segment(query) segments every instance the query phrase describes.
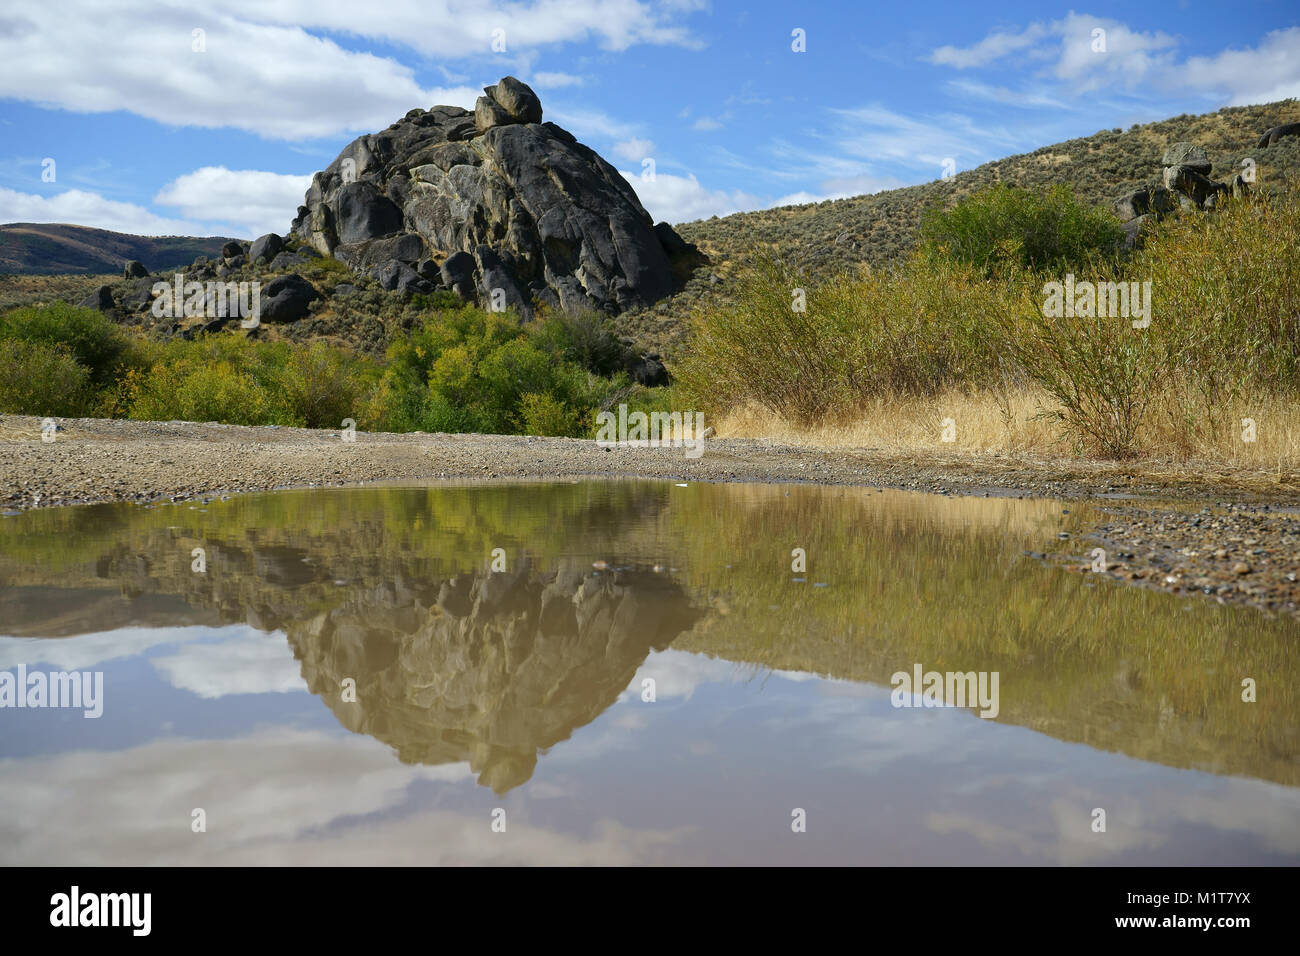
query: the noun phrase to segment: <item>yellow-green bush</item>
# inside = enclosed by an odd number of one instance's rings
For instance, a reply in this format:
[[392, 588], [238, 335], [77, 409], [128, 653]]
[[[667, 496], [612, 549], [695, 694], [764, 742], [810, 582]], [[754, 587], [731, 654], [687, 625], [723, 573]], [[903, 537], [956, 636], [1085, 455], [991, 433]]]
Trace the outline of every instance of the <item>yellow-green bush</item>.
[[93, 398], [90, 386], [90, 370], [78, 362], [65, 345], [20, 340], [0, 341], [0, 412], [41, 416], [79, 416], [88, 414]]

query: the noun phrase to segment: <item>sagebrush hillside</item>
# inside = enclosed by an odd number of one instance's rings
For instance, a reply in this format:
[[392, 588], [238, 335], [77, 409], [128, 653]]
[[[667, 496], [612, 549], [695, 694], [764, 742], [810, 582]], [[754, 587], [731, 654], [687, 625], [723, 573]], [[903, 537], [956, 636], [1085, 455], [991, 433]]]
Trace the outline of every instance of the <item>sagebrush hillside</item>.
[[735, 292], [729, 279], [757, 253], [774, 255], [811, 282], [866, 265], [877, 266], [902, 260], [915, 244], [925, 210], [946, 207], [977, 191], [1000, 183], [1038, 189], [1067, 184], [1083, 203], [1110, 210], [1113, 200], [1142, 186], [1160, 183], [1163, 151], [1170, 145], [1186, 141], [1203, 146], [1213, 164], [1213, 178], [1228, 181], [1247, 157], [1255, 160], [1259, 184], [1280, 187], [1300, 177], [1300, 137], [1289, 137], [1270, 147], [1256, 147], [1262, 133], [1274, 127], [1300, 120], [1300, 100], [1290, 99], [1259, 106], [1233, 107], [1202, 115], [1185, 114], [1158, 122], [1106, 130], [987, 163], [949, 178], [863, 196], [735, 214], [677, 225], [679, 234], [711, 259], [682, 292], [648, 310], [626, 313], [618, 320], [630, 335], [667, 355], [680, 354], [684, 341], [686, 317], [694, 310], [724, 305]]
[[1300, 137], [1290, 137], [1271, 147], [1255, 148], [1261, 134], [1272, 127], [1300, 120], [1300, 101], [1292, 99], [1260, 106], [1227, 108], [1204, 115], [1186, 114], [1158, 122], [1105, 131], [994, 161], [946, 179], [858, 197], [710, 218], [680, 225], [679, 233], [715, 260], [715, 272], [723, 276], [755, 246], [768, 250], [795, 264], [819, 272], [894, 261], [913, 247], [924, 209], [934, 205], [949, 205], [965, 195], [999, 183], [1025, 187], [1045, 187], [1064, 182], [1085, 204], [1107, 206], [1123, 192], [1160, 180], [1162, 151], [1175, 142], [1186, 141], [1203, 145], [1213, 163], [1215, 179], [1229, 179], [1247, 157], [1255, 160], [1261, 184], [1281, 185], [1300, 174]]

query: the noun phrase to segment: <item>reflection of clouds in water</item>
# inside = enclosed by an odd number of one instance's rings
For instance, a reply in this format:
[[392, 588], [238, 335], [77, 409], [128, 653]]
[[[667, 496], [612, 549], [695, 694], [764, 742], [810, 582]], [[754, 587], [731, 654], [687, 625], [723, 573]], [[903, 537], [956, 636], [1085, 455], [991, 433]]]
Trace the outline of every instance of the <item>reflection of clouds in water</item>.
[[[0, 865], [293, 864], [583, 863], [626, 864], [655, 860], [657, 851], [681, 848], [688, 830], [638, 831], [607, 821], [595, 823], [589, 836], [570, 836], [528, 824], [526, 810], [508, 810], [507, 833], [491, 832], [491, 810], [501, 799], [486, 795], [480, 810], [402, 810], [412, 784], [422, 781], [472, 784], [473, 776], [465, 763], [431, 767], [399, 765], [388, 750], [366, 739], [313, 732], [279, 730], [226, 741], [161, 740], [128, 750], [0, 760]], [[207, 813], [207, 833], [191, 832], [191, 811], [200, 806]]]
[[[1066, 865], [1080, 865], [1112, 861], [1119, 856], [1166, 847], [1180, 827], [1193, 827], [1237, 834], [1257, 840], [1280, 854], [1300, 853], [1300, 793], [1285, 787], [1258, 781], [1218, 777], [1207, 787], [1188, 791], [1172, 781], [1145, 784], [1139, 796], [1127, 791], [1131, 784], [1104, 779], [1090, 792], [1058, 779], [1040, 779], [1027, 795], [1021, 779], [1015, 782], [1019, 802], [1051, 808], [1044, 815], [1018, 815], [1013, 823], [1004, 824], [961, 811], [928, 813], [925, 826], [936, 833], [962, 833], [989, 847], [1013, 849], [1036, 861]], [[1106, 832], [1092, 832], [1093, 808], [1099, 806], [1106, 810]]]
[[[692, 652], [669, 650], [651, 652], [641, 666], [627, 689], [619, 697], [620, 702], [627, 700], [640, 701], [643, 678], [655, 679], [656, 699], [679, 698], [684, 701], [691, 699], [698, 687], [708, 683], [738, 684], [756, 681], [760, 683], [776, 678], [798, 683], [825, 680], [816, 674], [798, 671], [774, 670], [747, 663], [739, 663]], [[852, 682], [833, 681], [848, 684]]]
[[707, 683], [729, 683], [737, 680], [742, 671], [742, 666], [735, 663], [698, 654], [669, 650], [651, 653], [641, 665], [627, 690], [620, 695], [620, 702], [628, 698], [640, 703], [644, 678], [654, 678], [657, 699], [672, 698], [690, 699], [698, 686]]
[[217, 642], [194, 643], [181, 647], [177, 653], [153, 659], [154, 666], [173, 686], [209, 699], [230, 695], [307, 691], [299, 664], [294, 658], [283, 633], [279, 631], [269, 634], [242, 626], [228, 629], [224, 638]]
[[4, 638], [0, 643], [0, 669], [11, 669], [22, 663], [28, 666], [43, 664], [56, 669], [67, 670], [89, 669], [104, 662], [137, 656], [159, 646], [186, 643], [208, 637], [222, 637], [229, 629], [194, 626], [150, 628], [132, 627], [65, 638]]
[[877, 688], [879, 694], [819, 693], [814, 704], [797, 712], [783, 711], [765, 718], [764, 724], [770, 734], [791, 734], [808, 741], [818, 741], [817, 748], [827, 754], [825, 769], [842, 768], [870, 775], [878, 773], [897, 761], [922, 759], [931, 765], [963, 762], [981, 739], [979, 723], [988, 723], [977, 718], [972, 725], [969, 712], [948, 708], [896, 709], [890, 704], [888, 688]]
[[228, 695], [286, 692], [306, 689], [298, 664], [282, 632], [268, 634], [243, 624], [217, 628], [202, 626], [154, 628], [129, 628], [60, 639], [42, 638], [6, 639], [0, 643], [0, 669], [14, 669], [20, 664], [64, 670], [89, 670], [107, 662], [145, 655], [157, 648], [176, 647], [169, 655], [150, 658], [161, 677], [176, 688], [210, 699]]

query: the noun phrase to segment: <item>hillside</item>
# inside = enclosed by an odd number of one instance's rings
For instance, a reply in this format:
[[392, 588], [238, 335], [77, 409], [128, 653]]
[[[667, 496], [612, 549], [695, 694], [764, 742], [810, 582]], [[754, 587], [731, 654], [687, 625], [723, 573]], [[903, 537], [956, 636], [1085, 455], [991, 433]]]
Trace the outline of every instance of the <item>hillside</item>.
[[1029, 187], [1068, 183], [1085, 202], [1108, 207], [1119, 194], [1160, 179], [1162, 151], [1170, 144], [1185, 140], [1204, 146], [1214, 166], [1213, 178], [1228, 180], [1247, 156], [1255, 160], [1261, 184], [1278, 184], [1300, 174], [1300, 138], [1291, 137], [1274, 146], [1258, 149], [1254, 146], [1265, 129], [1300, 120], [1300, 101], [1293, 99], [1260, 106], [1226, 108], [1210, 114], [1181, 116], [1120, 130], [1107, 130], [995, 161], [943, 180], [851, 198], [716, 217], [677, 226], [681, 235], [716, 260], [714, 271], [723, 276], [753, 246], [771, 249], [815, 271], [857, 267], [858, 263], [883, 264], [905, 253], [913, 244], [923, 210], [932, 205], [947, 204], [974, 191], [1000, 183]]
[[199, 255], [217, 256], [227, 237], [158, 237], [133, 235], [76, 225], [60, 224], [9, 223], [0, 226], [0, 274], [39, 275], [68, 274], [121, 274], [125, 262], [138, 259], [152, 272], [189, 264]]

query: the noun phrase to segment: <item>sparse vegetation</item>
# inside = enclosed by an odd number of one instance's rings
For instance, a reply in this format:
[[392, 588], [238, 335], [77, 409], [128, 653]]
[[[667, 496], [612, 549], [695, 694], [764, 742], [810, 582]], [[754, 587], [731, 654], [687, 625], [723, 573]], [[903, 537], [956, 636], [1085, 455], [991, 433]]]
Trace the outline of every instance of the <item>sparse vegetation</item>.
[[[1001, 436], [985, 429], [976, 441], [1003, 448], [1016, 428], [1012, 408], [1031, 404], [1036, 416], [1055, 422], [1070, 451], [1119, 458], [1145, 454], [1185, 455], [1231, 445], [1240, 454], [1239, 420], [1269, 413], [1271, 429], [1300, 427], [1300, 187], [1227, 204], [1218, 213], [1175, 217], [1156, 228], [1144, 250], [1119, 263], [1092, 254], [1099, 246], [1081, 242], [1078, 256], [1006, 257], [990, 277], [980, 256], [953, 255], [950, 246], [919, 249], [900, 266], [812, 283], [788, 264], [769, 257], [747, 269], [730, 306], [695, 313], [693, 350], [677, 371], [685, 390], [714, 417], [753, 407], [804, 429], [854, 423], [868, 408], [876, 416], [918, 397], [945, 398], [929, 405], [931, 442], [940, 442], [939, 419], [954, 416], [953, 395], [993, 396], [1006, 411]], [[1049, 317], [1044, 314], [1044, 282], [1062, 280], [1066, 268], [1080, 268], [1080, 280], [1152, 283], [1152, 320], [1148, 328], [1134, 329], [1128, 317]], [[1005, 197], [973, 201], [956, 220], [988, 250], [1023, 232], [1022, 217], [1004, 215]], [[1020, 206], [1045, 220], [1058, 216], [1050, 199]], [[806, 285], [806, 312], [793, 309], [792, 291]]]

